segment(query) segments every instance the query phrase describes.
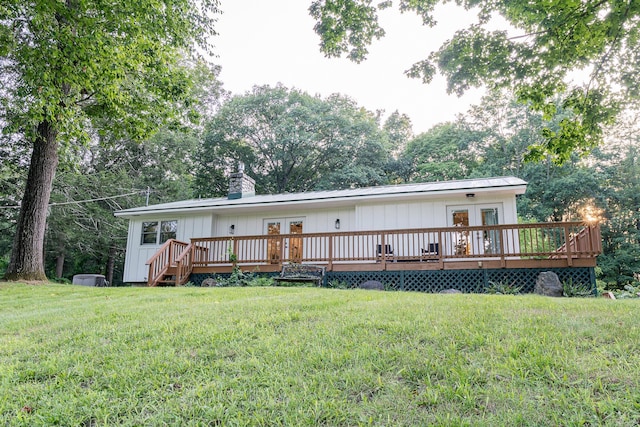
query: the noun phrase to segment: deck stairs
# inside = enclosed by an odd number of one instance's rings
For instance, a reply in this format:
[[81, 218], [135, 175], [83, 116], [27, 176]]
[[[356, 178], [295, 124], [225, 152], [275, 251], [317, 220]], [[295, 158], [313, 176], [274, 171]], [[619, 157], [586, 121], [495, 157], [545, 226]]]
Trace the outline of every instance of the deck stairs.
[[147, 282], [148, 286], [179, 286], [183, 285], [187, 282], [192, 270], [192, 265], [191, 261], [193, 253], [193, 247], [191, 244], [171, 239], [166, 242], [163, 245], [146, 264], [149, 266], [149, 270]]
[[167, 267], [166, 271], [161, 274], [154, 282], [154, 286], [176, 286], [176, 282], [177, 266], [174, 264]]

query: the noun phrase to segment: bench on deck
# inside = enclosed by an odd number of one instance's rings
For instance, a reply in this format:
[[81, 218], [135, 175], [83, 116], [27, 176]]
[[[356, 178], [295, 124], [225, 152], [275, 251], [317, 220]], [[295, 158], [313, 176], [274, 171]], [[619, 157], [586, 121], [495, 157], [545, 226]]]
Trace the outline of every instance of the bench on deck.
[[274, 279], [277, 282], [313, 282], [320, 286], [323, 281], [325, 273], [325, 268], [326, 267], [306, 264], [284, 264], [280, 276]]

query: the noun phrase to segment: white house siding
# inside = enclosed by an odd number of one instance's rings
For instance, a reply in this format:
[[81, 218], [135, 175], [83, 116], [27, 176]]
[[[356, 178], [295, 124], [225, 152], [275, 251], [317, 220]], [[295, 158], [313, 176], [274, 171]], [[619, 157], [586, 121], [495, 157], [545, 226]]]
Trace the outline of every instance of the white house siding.
[[130, 219], [123, 279], [124, 283], [131, 283], [146, 282], [148, 274], [148, 267], [146, 263], [158, 250], [162, 245], [161, 243], [151, 244], [141, 244], [142, 223], [149, 221], [163, 221], [178, 220], [176, 235], [176, 239], [181, 241], [188, 242], [194, 237], [206, 237], [211, 236], [212, 224], [212, 216], [210, 213], [188, 216], [182, 215], [150, 216]]
[[[234, 224], [234, 235], [264, 235], [264, 221], [270, 219], [295, 219], [299, 218], [303, 219], [303, 232], [308, 233], [342, 231], [349, 231], [354, 229], [355, 209], [351, 208], [341, 209], [303, 210], [299, 209], [295, 210], [286, 210], [274, 212], [258, 212], [250, 214], [238, 215], [222, 215], [216, 218], [215, 232], [212, 236], [229, 236], [229, 227]], [[335, 223], [336, 219], [340, 219], [340, 230], [335, 230]], [[286, 230], [282, 230], [282, 234], [286, 234]]]
[[449, 199], [443, 198], [423, 201], [400, 203], [390, 202], [382, 204], [364, 204], [356, 207], [357, 229], [362, 230], [444, 227], [448, 226], [447, 208], [453, 206], [496, 205], [499, 209], [499, 223], [504, 224], [517, 224], [517, 215], [514, 195], [507, 196], [481, 197], [470, 199], [463, 196]]

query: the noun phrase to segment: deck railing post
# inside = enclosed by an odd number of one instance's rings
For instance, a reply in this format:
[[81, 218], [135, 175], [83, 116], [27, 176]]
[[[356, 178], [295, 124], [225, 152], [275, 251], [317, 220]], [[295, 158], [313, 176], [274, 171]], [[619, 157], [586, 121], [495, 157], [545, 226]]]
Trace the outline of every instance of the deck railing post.
[[443, 232], [439, 230], [438, 235], [438, 245], [439, 243], [438, 260], [439, 268], [440, 270], [444, 269], [444, 255], [443, 255], [447, 249], [446, 246], [445, 242], [443, 238]]
[[236, 268], [238, 257], [239, 259], [238, 252], [238, 242], [236, 239], [232, 239], [233, 245], [232, 250], [232, 254], [230, 254], [232, 264], [234, 269]]
[[380, 239], [381, 243], [379, 256], [381, 257], [381, 261], [382, 269], [386, 271], [386, 247], [385, 236], [384, 232], [380, 234]]
[[501, 260], [501, 266], [503, 269], [506, 265], [505, 254], [504, 237], [502, 231], [502, 229], [499, 229], [499, 234], [497, 233], [495, 234], [499, 236], [499, 241]]
[[333, 245], [334, 239], [336, 236], [332, 234], [328, 236], [328, 261], [327, 270], [332, 272], [333, 268], [333, 262], [332, 264], [333, 258]]
[[570, 233], [568, 224], [564, 224], [565, 246], [565, 251], [566, 253], [568, 266], [572, 266], [573, 264], [572, 258], [571, 241]]

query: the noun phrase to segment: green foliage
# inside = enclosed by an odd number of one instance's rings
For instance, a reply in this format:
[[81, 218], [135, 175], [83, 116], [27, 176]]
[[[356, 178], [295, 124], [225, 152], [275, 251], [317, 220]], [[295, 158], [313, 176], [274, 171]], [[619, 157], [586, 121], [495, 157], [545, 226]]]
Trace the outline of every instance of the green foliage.
[[191, 68], [186, 63], [188, 52], [198, 45], [209, 53], [218, 0], [177, 0], [169, 3], [150, 1], [125, 2], [117, 5], [96, 1], [48, 1], [24, 2], [11, 0], [0, 7], [0, 73], [3, 77], [3, 88], [0, 92], [0, 118], [4, 133], [25, 146], [33, 146], [33, 152], [15, 235], [14, 249], [7, 273], [10, 278], [45, 278], [42, 257], [46, 224], [46, 212], [60, 153], [64, 155], [100, 136], [114, 139], [129, 138], [140, 142], [167, 123], [177, 124], [194, 117], [191, 110], [195, 106], [194, 79]]
[[217, 287], [235, 287], [258, 286], [264, 286], [269, 281], [265, 281], [263, 278], [258, 277], [255, 272], [243, 272], [239, 266], [234, 266], [229, 277], [217, 276], [215, 278]]
[[72, 284], [72, 281], [68, 279], [63, 277], [64, 278], [55, 278], [51, 279], [52, 282], [62, 284]]
[[228, 191], [226, 173], [235, 169], [238, 161], [244, 162], [248, 174], [256, 180], [256, 191], [262, 193], [273, 193], [357, 187], [387, 183], [383, 168], [390, 156], [386, 146], [386, 136], [379, 126], [375, 115], [356, 105], [354, 101], [338, 95], [333, 95], [325, 99], [279, 85], [275, 87], [268, 86], [256, 87], [248, 94], [231, 98], [207, 125], [204, 137], [204, 145], [198, 154], [198, 169], [196, 181], [197, 194], [210, 197], [224, 195]]
[[[631, 426], [640, 418], [635, 385], [640, 382], [640, 353], [634, 350], [640, 340], [638, 327], [622, 327], [637, 315], [638, 300], [552, 299], [530, 295], [519, 297], [472, 295], [449, 296], [398, 292], [339, 292], [316, 288], [135, 288], [93, 288], [58, 285], [34, 286], [0, 284], [0, 366], [2, 370], [0, 393], [0, 425], [281, 425], [508, 426], [592, 425]], [[594, 361], [612, 361], [606, 368]]]
[[337, 289], [350, 289], [353, 287], [348, 283], [343, 281], [335, 280], [330, 280], [332, 281], [328, 281], [327, 286], [328, 288]]
[[[622, 1], [582, 2], [571, 0], [497, 2], [488, 0], [465, 0], [457, 3], [466, 9], [477, 11], [477, 23], [458, 31], [435, 52], [412, 66], [406, 73], [410, 76], [421, 78], [426, 83], [430, 82], [438, 69], [447, 79], [449, 92], [461, 94], [470, 88], [484, 85], [493, 89], [506, 88], [514, 90], [520, 101], [550, 120], [558, 113], [557, 99], [561, 96], [560, 108], [572, 114], [557, 121], [557, 128], [547, 127], [543, 133], [544, 140], [529, 147], [527, 158], [540, 160], [548, 156], [558, 164], [569, 160], [572, 154], [583, 154], [602, 142], [605, 127], [611, 124], [627, 101], [639, 98], [638, 86], [640, 34], [640, 6], [635, 2]], [[346, 53], [352, 60], [361, 61], [367, 54], [366, 46], [385, 34], [378, 21], [377, 10], [389, 6], [390, 1], [373, 6], [369, 0], [317, 0], [310, 7], [311, 16], [317, 21], [315, 30], [321, 38], [320, 48], [328, 56], [339, 56]], [[416, 12], [426, 25], [433, 26], [435, 5], [446, 1], [432, 0], [400, 1], [400, 10]], [[582, 85], [569, 86], [566, 82], [575, 70], [588, 75]], [[497, 15], [509, 23], [511, 31], [504, 30], [504, 25], [493, 25], [492, 18]]]
[[9, 255], [7, 254], [0, 257], [0, 277], [4, 277], [7, 267], [9, 263]]
[[522, 289], [522, 286], [518, 286], [515, 282], [501, 281], [490, 281], [488, 286], [485, 288], [485, 292], [489, 294], [504, 295], [519, 295]]
[[414, 181], [432, 181], [462, 179], [469, 176], [477, 164], [476, 155], [470, 150], [470, 146], [475, 136], [474, 132], [452, 123], [448, 123], [435, 126], [429, 131], [419, 135], [410, 141], [402, 158], [412, 159], [415, 168]]
[[581, 283], [574, 283], [572, 279], [562, 282], [563, 288], [563, 296], [568, 297], [595, 297], [594, 290], [593, 290], [590, 285], [586, 285]]
[[624, 286], [623, 290], [614, 290], [613, 293], [616, 299], [621, 299], [640, 298], [640, 284], [636, 284], [635, 286], [629, 284]]

